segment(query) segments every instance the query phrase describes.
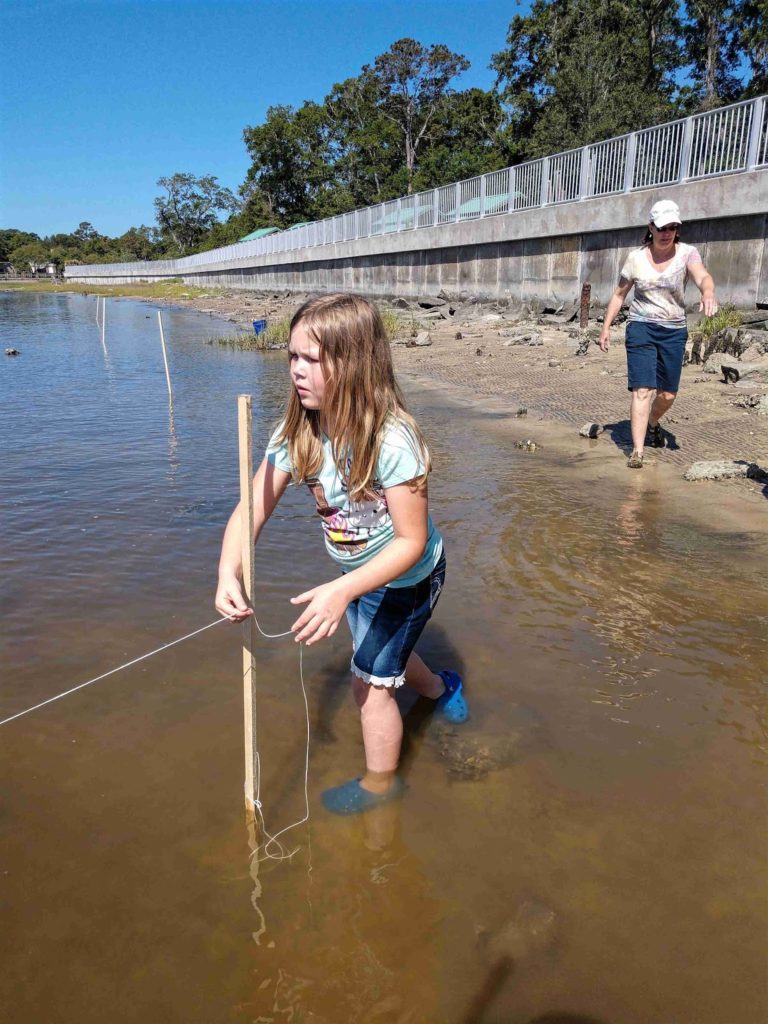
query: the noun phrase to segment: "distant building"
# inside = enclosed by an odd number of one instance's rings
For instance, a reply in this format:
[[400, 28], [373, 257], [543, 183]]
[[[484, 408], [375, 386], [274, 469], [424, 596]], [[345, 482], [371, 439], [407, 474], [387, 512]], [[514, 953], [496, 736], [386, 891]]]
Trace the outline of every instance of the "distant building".
[[275, 227], [258, 228], [254, 231], [239, 239], [240, 242], [242, 242], [259, 239], [277, 232], [281, 229]]
[[55, 264], [50, 262], [44, 263], [30, 263], [29, 265], [32, 275], [36, 277], [55, 277], [57, 273], [57, 268]]

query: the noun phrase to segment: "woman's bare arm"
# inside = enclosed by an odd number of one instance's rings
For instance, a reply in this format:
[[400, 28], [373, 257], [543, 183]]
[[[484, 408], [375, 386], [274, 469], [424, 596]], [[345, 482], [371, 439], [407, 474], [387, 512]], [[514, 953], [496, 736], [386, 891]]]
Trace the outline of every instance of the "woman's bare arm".
[[600, 348], [603, 352], [607, 352], [610, 344], [610, 327], [620, 310], [629, 292], [633, 285], [633, 281], [627, 281], [621, 277], [619, 284], [613, 293], [607, 305], [602, 328], [598, 343]]

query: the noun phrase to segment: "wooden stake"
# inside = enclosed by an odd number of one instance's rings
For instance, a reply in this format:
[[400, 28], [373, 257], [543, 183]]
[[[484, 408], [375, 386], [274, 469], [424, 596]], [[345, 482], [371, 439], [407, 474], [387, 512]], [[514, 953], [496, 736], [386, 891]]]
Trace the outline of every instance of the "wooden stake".
[[[253, 493], [252, 418], [252, 395], [239, 395], [238, 400], [239, 453], [241, 513], [241, 543], [243, 582], [246, 600], [252, 606], [255, 585], [254, 568], [254, 516]], [[256, 780], [256, 732], [255, 709], [256, 682], [255, 659], [255, 628], [253, 616], [249, 616], [242, 624], [243, 636], [243, 680], [245, 759], [245, 803], [247, 812], [253, 812], [256, 796], [255, 784]]]
[[161, 312], [158, 310], [157, 314], [158, 318], [161, 344], [164, 363], [168, 389], [169, 395], [172, 399], [172, 391], [165, 343]]
[[591, 283], [583, 283], [581, 292], [580, 305], [580, 317], [579, 324], [581, 329], [585, 329], [588, 325], [589, 319], [589, 314], [591, 291]]

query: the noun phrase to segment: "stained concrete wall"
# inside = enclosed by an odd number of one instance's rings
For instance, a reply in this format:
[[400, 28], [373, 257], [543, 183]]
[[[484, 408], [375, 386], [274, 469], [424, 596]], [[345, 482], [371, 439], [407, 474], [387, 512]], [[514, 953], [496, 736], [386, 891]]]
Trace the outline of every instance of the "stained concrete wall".
[[[641, 243], [651, 205], [661, 197], [674, 199], [680, 206], [684, 222], [683, 239], [697, 246], [714, 277], [720, 301], [748, 307], [768, 301], [768, 173], [764, 170], [687, 183], [672, 187], [599, 198], [432, 228], [420, 229], [277, 254], [212, 263], [183, 274], [184, 281], [198, 286], [312, 292], [344, 290], [373, 295], [413, 296], [443, 291], [451, 295], [470, 294], [488, 298], [566, 300], [578, 297], [582, 283], [591, 282], [593, 300], [607, 303], [627, 252]], [[153, 273], [151, 264], [136, 265], [129, 275], [110, 273], [109, 267], [67, 268], [66, 279], [100, 283], [122, 283], [170, 276]]]

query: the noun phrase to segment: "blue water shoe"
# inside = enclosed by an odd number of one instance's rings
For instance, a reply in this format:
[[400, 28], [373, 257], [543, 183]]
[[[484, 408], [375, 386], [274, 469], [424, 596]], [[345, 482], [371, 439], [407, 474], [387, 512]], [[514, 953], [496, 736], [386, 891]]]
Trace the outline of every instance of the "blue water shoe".
[[377, 794], [363, 788], [360, 784], [360, 779], [354, 779], [336, 787], [327, 790], [322, 793], [321, 800], [326, 810], [337, 815], [351, 815], [368, 811], [403, 795], [406, 785], [400, 777], [396, 775], [391, 786], [385, 793]]
[[452, 724], [460, 724], [466, 722], [469, 716], [468, 706], [464, 697], [462, 680], [458, 673], [451, 671], [441, 671], [437, 673], [442, 679], [446, 688], [445, 692], [437, 699], [437, 712], [448, 722]]

